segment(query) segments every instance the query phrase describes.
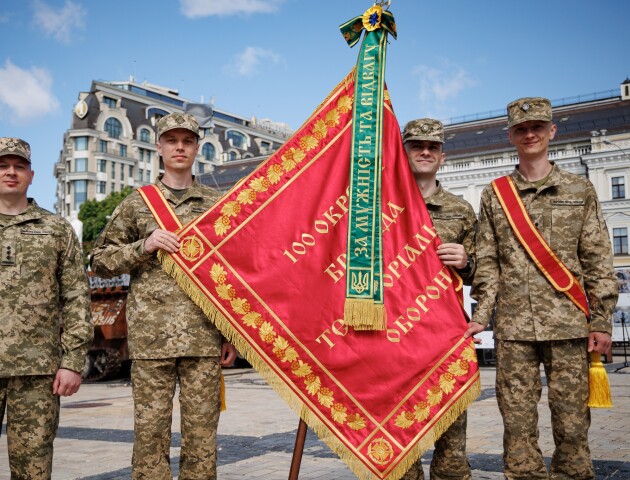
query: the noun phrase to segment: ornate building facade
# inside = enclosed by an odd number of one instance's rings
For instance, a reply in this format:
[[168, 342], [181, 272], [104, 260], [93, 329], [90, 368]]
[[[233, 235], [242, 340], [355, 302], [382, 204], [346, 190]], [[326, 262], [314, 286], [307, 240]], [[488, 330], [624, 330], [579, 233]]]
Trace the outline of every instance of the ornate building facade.
[[113, 82], [93, 81], [89, 92], [80, 93], [72, 115], [72, 125], [64, 134], [62, 151], [54, 168], [57, 185], [55, 211], [68, 219], [74, 217], [85, 200], [103, 200], [108, 194], [130, 187], [134, 188], [153, 182], [164, 169], [156, 148], [156, 121], [168, 113], [186, 111], [196, 116], [204, 133], [194, 168], [195, 174], [203, 174], [230, 163], [251, 162], [258, 163], [282, 145], [291, 134], [287, 125], [266, 120], [249, 119], [217, 109], [208, 104], [198, 103], [182, 98], [176, 90], [145, 83], [137, 83], [132, 79], [125, 82]]

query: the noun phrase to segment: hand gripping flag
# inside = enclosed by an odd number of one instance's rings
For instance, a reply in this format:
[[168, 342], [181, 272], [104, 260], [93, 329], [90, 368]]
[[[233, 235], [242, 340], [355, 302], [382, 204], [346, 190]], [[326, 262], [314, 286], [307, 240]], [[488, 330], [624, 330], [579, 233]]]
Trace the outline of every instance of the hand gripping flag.
[[[165, 268], [287, 403], [343, 459], [360, 479], [399, 479], [480, 393], [477, 359], [472, 340], [462, 338], [468, 326], [457, 294], [462, 281], [439, 261], [435, 249], [440, 242], [406, 160], [399, 129], [386, 89], [374, 84], [374, 98], [358, 79], [369, 81], [374, 66], [368, 58], [342, 80], [286, 144], [206, 212], [185, 226], [174, 228], [182, 240], [178, 254], [160, 253]], [[354, 329], [346, 323], [346, 279], [353, 260], [365, 254], [363, 248], [372, 253], [368, 263], [356, 264], [356, 272], [368, 272], [368, 282], [349, 280], [349, 285], [364, 283], [373, 296], [368, 301], [382, 305], [382, 329]], [[368, 142], [371, 154], [369, 176], [360, 171], [366, 157], [351, 158]], [[379, 136], [362, 145], [361, 125], [368, 125]], [[362, 28], [353, 20], [345, 25], [357, 36]], [[356, 189], [370, 189], [367, 203]], [[387, 13], [388, 28], [394, 32], [393, 17]], [[377, 102], [375, 110], [365, 110], [365, 103]], [[368, 24], [374, 23], [376, 9], [368, 15]], [[377, 43], [384, 46], [384, 32], [380, 32]], [[256, 406], [264, 416], [265, 404]]]

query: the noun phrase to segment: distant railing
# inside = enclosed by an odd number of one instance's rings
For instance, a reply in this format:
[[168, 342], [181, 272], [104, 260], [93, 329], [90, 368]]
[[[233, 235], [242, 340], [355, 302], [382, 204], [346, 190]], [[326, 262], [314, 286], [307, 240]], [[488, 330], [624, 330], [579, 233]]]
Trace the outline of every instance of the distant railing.
[[[507, 156], [503, 155], [499, 156], [478, 156], [473, 160], [462, 162], [445, 163], [440, 169], [438, 173], [450, 173], [475, 170], [511, 166], [518, 164], [518, 155], [513, 154]], [[550, 150], [547, 157], [551, 160], [557, 160], [582, 156], [586, 155], [591, 153], [591, 146], [587, 145], [569, 150]]]
[[[551, 101], [553, 107], [557, 107], [611, 98], [619, 97], [619, 91], [615, 89], [608, 90], [587, 94], [568, 97], [565, 97]], [[443, 124], [448, 125], [472, 122], [492, 118], [506, 116], [506, 108], [489, 111], [452, 117], [442, 120]]]

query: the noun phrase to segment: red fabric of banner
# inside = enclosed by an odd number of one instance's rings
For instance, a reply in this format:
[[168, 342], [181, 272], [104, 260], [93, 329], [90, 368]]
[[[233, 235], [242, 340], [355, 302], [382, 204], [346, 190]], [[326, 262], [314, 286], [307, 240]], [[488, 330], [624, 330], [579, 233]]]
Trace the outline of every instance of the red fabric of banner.
[[315, 113], [282, 148], [228, 194], [219, 203], [179, 232], [188, 243], [187, 251], [164, 259], [179, 282], [278, 392], [360, 478], [399, 478], [479, 393], [479, 375], [472, 341], [463, 339], [467, 321], [453, 284], [457, 281], [440, 262], [434, 249], [440, 243], [406, 160], [398, 124], [389, 103], [385, 106], [384, 119], [382, 196], [384, 277], [387, 330], [354, 332], [343, 324], [349, 169], [353, 91], [352, 73], [337, 87]]

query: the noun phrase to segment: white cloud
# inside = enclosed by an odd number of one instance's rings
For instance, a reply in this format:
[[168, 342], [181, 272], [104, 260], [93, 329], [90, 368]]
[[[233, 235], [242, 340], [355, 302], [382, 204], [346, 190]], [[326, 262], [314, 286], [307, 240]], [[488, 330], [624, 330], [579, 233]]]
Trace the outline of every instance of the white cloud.
[[34, 4], [34, 19], [37, 26], [42, 28], [45, 33], [60, 42], [66, 44], [70, 43], [73, 35], [85, 28], [85, 19], [88, 11], [82, 6], [70, 0], [67, 0], [64, 6], [60, 9], [56, 9], [48, 5], [40, 0], [36, 0]]
[[422, 102], [424, 111], [435, 110], [434, 116], [448, 115], [450, 110], [447, 106], [448, 101], [456, 97], [463, 91], [477, 85], [477, 81], [462, 67], [446, 61], [438, 68], [425, 65], [420, 65], [415, 68], [413, 72], [414, 76], [419, 78], [418, 93], [418, 98]]
[[284, 64], [284, 60], [281, 55], [269, 50], [259, 47], [248, 47], [242, 52], [235, 56], [233, 64], [228, 65], [224, 67], [224, 71], [229, 74], [241, 76], [252, 76], [259, 73], [264, 69], [270, 66]]
[[212, 16], [223, 16], [241, 14], [270, 13], [276, 11], [285, 0], [180, 0], [181, 10], [186, 17], [193, 18]]
[[3, 110], [7, 109], [9, 113], [3, 112], [3, 116], [20, 123], [52, 113], [60, 107], [59, 102], [52, 92], [52, 77], [46, 69], [36, 67], [32, 67], [28, 70], [20, 68], [7, 59], [4, 66], [0, 68], [0, 106]]

